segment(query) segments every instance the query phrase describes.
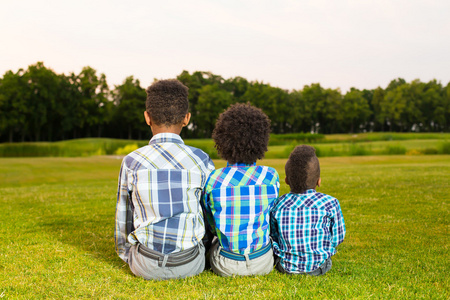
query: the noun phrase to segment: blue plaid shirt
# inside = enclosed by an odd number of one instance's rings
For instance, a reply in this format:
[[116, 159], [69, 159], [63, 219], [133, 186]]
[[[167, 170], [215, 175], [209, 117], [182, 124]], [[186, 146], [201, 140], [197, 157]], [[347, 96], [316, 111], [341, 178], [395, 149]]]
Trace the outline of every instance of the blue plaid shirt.
[[127, 155], [123, 160], [120, 172], [115, 221], [115, 240], [116, 252], [124, 261], [128, 261], [128, 253], [132, 244], [140, 243], [156, 251], [166, 254], [176, 252], [196, 246], [205, 234], [203, 215], [199, 201], [208, 175], [214, 168], [214, 164], [208, 155], [199, 149], [186, 146], [180, 136], [172, 133], [162, 133], [154, 136], [147, 145]]
[[300, 194], [290, 193], [280, 196], [271, 210], [271, 233], [273, 240], [273, 246], [274, 254], [280, 258], [281, 266], [287, 271], [291, 273], [299, 273], [310, 272], [316, 269], [330, 257], [336, 253], [336, 247], [344, 240], [345, 234], [345, 227], [344, 220], [338, 200], [331, 196], [317, 192], [313, 189], [310, 189], [305, 192]]
[[213, 232], [218, 238], [221, 246], [228, 251], [243, 254], [247, 254], [266, 246], [269, 242], [269, 211], [279, 193], [279, 176], [275, 169], [265, 166], [234, 164], [221, 169], [217, 169], [211, 173], [207, 181], [204, 192], [203, 204], [207, 220]]

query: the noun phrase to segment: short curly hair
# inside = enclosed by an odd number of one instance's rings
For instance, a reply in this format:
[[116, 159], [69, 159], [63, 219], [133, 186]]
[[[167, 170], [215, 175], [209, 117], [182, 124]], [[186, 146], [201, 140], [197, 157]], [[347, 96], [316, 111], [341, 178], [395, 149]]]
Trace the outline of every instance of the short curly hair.
[[156, 125], [161, 125], [170, 126], [180, 124], [188, 112], [189, 108], [188, 93], [188, 88], [179, 81], [175, 79], [170, 79], [168, 80], [162, 80], [156, 81], [146, 89], [147, 96], [146, 103], [146, 110]]
[[215, 147], [222, 158], [226, 160], [231, 164], [239, 163], [250, 164], [254, 163], [258, 159], [262, 159], [267, 149], [270, 132], [270, 120], [266, 114], [260, 109], [249, 104], [237, 103], [232, 105], [220, 115], [216, 123], [212, 136], [215, 143]]
[[285, 172], [292, 193], [302, 193], [309, 189], [315, 189], [317, 182], [320, 177], [320, 164], [315, 152], [315, 148], [307, 145], [299, 145], [292, 151], [285, 166]]

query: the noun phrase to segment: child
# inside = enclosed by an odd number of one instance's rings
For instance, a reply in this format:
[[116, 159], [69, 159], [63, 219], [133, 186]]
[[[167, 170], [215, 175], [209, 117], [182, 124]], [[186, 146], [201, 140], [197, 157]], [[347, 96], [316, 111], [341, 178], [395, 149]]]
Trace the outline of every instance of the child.
[[128, 263], [131, 270], [135, 275], [148, 279], [162, 279], [181, 278], [202, 273], [205, 264], [204, 247], [201, 240], [205, 232], [203, 216], [199, 201], [208, 175], [214, 168], [214, 164], [208, 155], [201, 150], [185, 145], [179, 135], [183, 127], [187, 125], [191, 115], [188, 111], [188, 88], [176, 80], [162, 80], [154, 83], [146, 90], [147, 94], [145, 120], [153, 132], [153, 136], [148, 145], [132, 152], [123, 159], [120, 173], [115, 222], [115, 241], [116, 251], [121, 259]]
[[281, 273], [298, 274], [305, 274], [317, 276], [324, 274], [332, 268], [331, 256], [336, 253], [336, 247], [344, 240], [345, 232], [345, 224], [339, 203], [337, 199], [328, 195], [316, 192], [315, 188], [321, 184], [319, 161], [312, 146], [302, 145], [297, 147], [292, 151], [285, 166], [286, 178], [286, 183], [290, 186], [291, 192], [280, 197], [271, 210], [271, 233], [273, 240], [274, 253], [276, 257], [276, 267]]
[[213, 134], [214, 142], [219, 154], [222, 158], [227, 160], [227, 167], [213, 171], [207, 181], [202, 202], [211, 230], [215, 236], [208, 256], [211, 267], [214, 272], [222, 276], [241, 275], [260, 275], [269, 273], [273, 268], [273, 253], [269, 233], [269, 211], [279, 192], [279, 176], [275, 169], [265, 166], [256, 166], [256, 160], [262, 158], [267, 150], [270, 128], [270, 120], [261, 110], [248, 104], [234, 104], [219, 116]]

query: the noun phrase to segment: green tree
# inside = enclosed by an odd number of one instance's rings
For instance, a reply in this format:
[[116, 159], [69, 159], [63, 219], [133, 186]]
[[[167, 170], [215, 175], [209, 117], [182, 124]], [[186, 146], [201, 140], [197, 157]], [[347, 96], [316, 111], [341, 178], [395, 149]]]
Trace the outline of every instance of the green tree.
[[84, 128], [84, 131], [87, 136], [91, 136], [93, 131], [97, 131], [97, 136], [101, 135], [102, 126], [107, 119], [105, 106], [108, 101], [107, 97], [109, 92], [109, 89], [107, 84], [106, 77], [104, 74], [97, 75], [97, 71], [86, 65], [78, 75], [74, 83], [76, 86], [80, 94], [79, 105], [77, 110], [79, 123], [78, 124], [80, 128]]
[[448, 110], [448, 104], [445, 103], [444, 89], [440, 83], [435, 80], [431, 80], [430, 82], [423, 84], [423, 88], [421, 92], [421, 96], [422, 100], [419, 108], [422, 113], [423, 118], [420, 121], [420, 129], [423, 131], [441, 131], [445, 130], [446, 118], [446, 106]]
[[55, 123], [56, 117], [53, 113], [55, 110], [59, 86], [59, 81], [58, 77], [53, 70], [46, 68], [42, 62], [38, 62], [37, 64], [29, 66], [23, 77], [27, 84], [25, 95], [26, 102], [29, 108], [26, 118], [28, 122], [35, 141], [41, 141], [43, 132], [47, 135], [46, 139], [51, 140], [53, 139], [53, 132], [56, 125]]
[[27, 89], [27, 84], [23, 76], [24, 72], [21, 68], [18, 72], [14, 73], [11, 70], [6, 72], [0, 82], [0, 133], [4, 132], [7, 133], [9, 142], [14, 142], [14, 134], [18, 132], [21, 136], [21, 140], [24, 141], [29, 129], [26, 117], [29, 109], [25, 96], [25, 93]]
[[302, 94], [305, 99], [312, 108], [313, 106], [312, 117], [312, 123], [313, 132], [320, 133], [333, 133], [340, 132], [342, 128], [343, 113], [342, 108], [342, 96], [339, 90], [327, 89], [323, 88], [317, 83], [310, 86], [304, 86]]
[[363, 93], [359, 90], [354, 88], [350, 88], [352, 89], [344, 95], [342, 103], [342, 112], [344, 117], [342, 120], [342, 122], [345, 127], [347, 132], [355, 133], [355, 127], [358, 132], [360, 127], [367, 124], [371, 113], [368, 102], [363, 96]]
[[407, 82], [402, 78], [398, 78], [393, 80], [391, 80], [386, 89], [386, 92], [388, 92], [392, 90], [394, 90], [398, 87], [403, 85]]
[[342, 127], [342, 122], [345, 116], [342, 107], [342, 95], [339, 89], [326, 89], [325, 92], [326, 96], [326, 100], [323, 106], [322, 114], [324, 118], [322, 125], [323, 129], [322, 133], [333, 133], [342, 132], [343, 128]]
[[388, 91], [381, 106], [382, 110], [382, 115], [386, 116], [386, 121], [391, 131], [399, 129], [401, 132], [405, 124], [403, 117], [405, 113], [407, 102], [405, 95], [407, 88], [404, 83], [403, 85], [399, 86], [394, 89]]
[[289, 99], [288, 93], [283, 89], [271, 87], [270, 85], [258, 82], [254, 82], [250, 84], [242, 98], [245, 102], [249, 102], [253, 105], [263, 110], [268, 116], [271, 121], [272, 133], [284, 133], [287, 126], [287, 114], [289, 110], [288, 103]]
[[[440, 121], [441, 126], [441, 130], [448, 132], [450, 129], [450, 81], [443, 90], [442, 95], [442, 103], [438, 108], [440, 112], [441, 110], [443, 116], [441, 120]], [[442, 115], [441, 114], [439, 111], [439, 115]]]
[[325, 90], [321, 87], [319, 83], [314, 83], [309, 86], [307, 85], [304, 86], [302, 92], [302, 96], [304, 100], [309, 106], [313, 108], [311, 112], [311, 130], [316, 133], [319, 133], [319, 128], [320, 122], [323, 118], [321, 114], [321, 110], [316, 107], [319, 105], [322, 107], [325, 102], [326, 97]]
[[400, 131], [410, 131], [423, 121], [423, 116], [420, 109], [422, 101], [422, 94], [425, 85], [418, 80], [415, 80], [410, 83], [403, 83], [388, 91], [382, 105], [382, 110], [389, 121], [391, 130]]
[[206, 85], [201, 88], [199, 92], [199, 96], [198, 101], [196, 108], [197, 112], [196, 119], [196, 124], [197, 128], [195, 128], [198, 135], [203, 138], [210, 138], [215, 125], [215, 123], [220, 113], [224, 111], [233, 101], [233, 97], [231, 93], [225, 90], [221, 89], [216, 83], [212, 85]]
[[384, 131], [387, 116], [384, 111], [383, 112], [382, 106], [384, 102], [385, 92], [385, 90], [380, 87], [377, 87], [374, 91], [371, 103], [372, 113], [373, 111], [374, 128], [379, 130]]
[[313, 121], [312, 117], [313, 113], [313, 108], [303, 95], [302, 91], [295, 90], [290, 93], [289, 94], [287, 106], [290, 109], [286, 116], [287, 125], [290, 129], [290, 132], [310, 132], [312, 129]]
[[367, 122], [366, 123], [363, 129], [364, 130], [369, 131], [373, 131], [377, 128], [375, 128], [376, 121], [375, 123], [375, 118], [373, 106], [374, 90], [363, 89], [361, 92], [362, 92], [362, 96], [366, 101], [369, 107], [369, 111], [370, 111]]
[[135, 137], [142, 140], [142, 134], [148, 133], [149, 129], [145, 122], [144, 116], [146, 96], [146, 92], [140, 85], [140, 81], [132, 76], [128, 76], [121, 85], [115, 86], [113, 93], [114, 104], [116, 105], [114, 119], [118, 127], [118, 131], [122, 134], [124, 127], [126, 130], [128, 139]]
[[197, 123], [199, 121], [198, 114], [201, 113], [197, 107], [197, 104], [199, 100], [200, 92], [203, 86], [210, 85], [218, 85], [221, 89], [225, 81], [221, 76], [214, 74], [210, 72], [206, 72], [196, 71], [191, 74], [187, 71], [184, 71], [176, 78], [189, 88], [189, 103], [190, 111], [192, 115], [190, 123], [191, 125], [183, 131], [183, 137], [200, 137], [203, 133], [198, 131], [200, 128]]
[[250, 84], [245, 78], [239, 77], [235, 77], [225, 80], [225, 81], [223, 85], [223, 88], [228, 91], [233, 95], [234, 99], [233, 103], [240, 102], [240, 103], [245, 102], [245, 101], [243, 97], [245, 93], [250, 85]]

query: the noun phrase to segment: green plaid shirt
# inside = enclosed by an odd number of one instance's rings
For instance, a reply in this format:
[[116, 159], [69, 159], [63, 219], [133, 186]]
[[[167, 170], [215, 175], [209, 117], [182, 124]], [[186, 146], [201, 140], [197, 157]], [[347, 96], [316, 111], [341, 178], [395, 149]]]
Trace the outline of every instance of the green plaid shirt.
[[241, 164], [233, 164], [221, 169], [213, 170], [207, 180], [202, 202], [208, 222], [212, 231], [219, 239], [221, 246], [227, 251], [243, 254], [251, 253], [269, 244], [269, 211], [279, 194], [279, 175], [275, 169], [265, 166], [261, 166]]

